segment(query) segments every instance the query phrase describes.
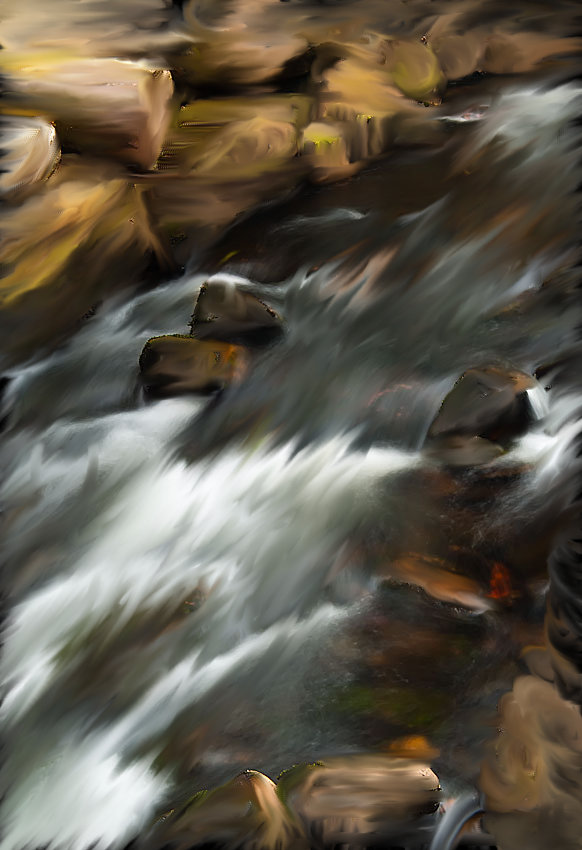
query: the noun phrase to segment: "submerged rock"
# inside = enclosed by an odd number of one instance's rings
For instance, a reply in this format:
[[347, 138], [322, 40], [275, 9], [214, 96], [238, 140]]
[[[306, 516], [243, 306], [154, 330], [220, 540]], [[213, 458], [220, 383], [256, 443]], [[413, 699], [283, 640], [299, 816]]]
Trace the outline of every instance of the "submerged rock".
[[281, 333], [281, 318], [275, 311], [252, 294], [237, 287], [235, 283], [228, 281], [210, 281], [202, 285], [196, 304], [191, 323], [192, 335], [200, 340], [211, 338], [226, 341], [232, 341], [240, 338], [254, 342], [269, 341]]
[[245, 373], [248, 361], [246, 351], [241, 347], [214, 340], [200, 341], [188, 336], [176, 335], [153, 337], [146, 343], [139, 360], [142, 380], [149, 395], [163, 396], [193, 392], [209, 392], [219, 389], [241, 378]]
[[437, 438], [431, 441], [425, 449], [425, 456], [440, 461], [450, 466], [469, 466], [489, 463], [504, 453], [502, 447], [491, 441], [480, 437], [463, 435], [454, 435]]

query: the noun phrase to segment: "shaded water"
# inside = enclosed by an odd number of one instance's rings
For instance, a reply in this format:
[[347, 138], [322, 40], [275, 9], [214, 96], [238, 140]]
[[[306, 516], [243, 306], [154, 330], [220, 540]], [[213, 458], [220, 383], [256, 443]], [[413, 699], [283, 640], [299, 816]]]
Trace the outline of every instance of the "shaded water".
[[[579, 358], [580, 303], [577, 288], [578, 164], [573, 120], [580, 114], [580, 91], [562, 68], [535, 76], [502, 78], [454, 89], [432, 116], [436, 144], [397, 150], [340, 183], [306, 187], [249, 215], [212, 242], [198, 245], [183, 272], [151, 289], [110, 296], [60, 348], [8, 367], [3, 448], [4, 559], [8, 604], [2, 674], [5, 685], [3, 717], [8, 733], [4, 810], [5, 848], [123, 846], [196, 790], [220, 784], [248, 767], [274, 777], [294, 763], [372, 752], [399, 754], [398, 741], [419, 735], [448, 798], [477, 785], [486, 742], [495, 736], [497, 700], [512, 687], [522, 646], [542, 642], [548, 558], [577, 493], [573, 476], [580, 407]], [[208, 281], [228, 280], [259, 297], [283, 317], [282, 339], [255, 351], [245, 380], [209, 398], [194, 396], [154, 400], [143, 396], [137, 361], [148, 338], [186, 332], [200, 286]], [[526, 424], [515, 432], [483, 439], [477, 399], [475, 440], [437, 441], [428, 433], [444, 399], [467, 369], [491, 368], [528, 375]]]

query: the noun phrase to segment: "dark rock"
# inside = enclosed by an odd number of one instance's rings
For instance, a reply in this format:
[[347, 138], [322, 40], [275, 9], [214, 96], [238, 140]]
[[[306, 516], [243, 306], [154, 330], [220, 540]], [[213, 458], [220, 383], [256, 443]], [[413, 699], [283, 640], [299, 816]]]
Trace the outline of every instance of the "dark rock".
[[281, 333], [281, 318], [276, 312], [250, 293], [240, 289], [233, 283], [226, 281], [214, 281], [202, 285], [197, 301], [191, 323], [192, 335], [199, 339], [213, 338], [226, 341], [241, 340], [252, 343], [269, 342]]
[[429, 439], [459, 436], [476, 437], [501, 442], [517, 436], [525, 431], [531, 419], [531, 410], [526, 390], [535, 386], [535, 380], [530, 376], [518, 371], [508, 371], [495, 367], [486, 367], [478, 369], [471, 369], [464, 373], [447, 396], [429, 430]]

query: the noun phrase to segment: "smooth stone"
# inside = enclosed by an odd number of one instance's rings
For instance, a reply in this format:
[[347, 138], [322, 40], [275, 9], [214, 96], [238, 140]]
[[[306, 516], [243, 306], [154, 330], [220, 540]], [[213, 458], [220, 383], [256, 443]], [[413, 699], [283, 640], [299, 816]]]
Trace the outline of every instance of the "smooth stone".
[[303, 825], [307, 835], [320, 834], [324, 844], [349, 843], [351, 837], [369, 834], [380, 837], [412, 824], [418, 818], [431, 813], [437, 809], [441, 794], [439, 779], [429, 766], [415, 760], [384, 755], [359, 754], [329, 759], [322, 763], [298, 765], [282, 774], [277, 783], [277, 794]]
[[534, 387], [536, 383], [532, 377], [516, 370], [508, 371], [495, 367], [468, 369], [457, 382], [445, 399], [429, 430], [429, 438], [457, 435], [464, 435], [487, 438], [495, 440], [514, 436], [524, 431], [530, 419], [530, 406], [526, 393], [527, 389]]

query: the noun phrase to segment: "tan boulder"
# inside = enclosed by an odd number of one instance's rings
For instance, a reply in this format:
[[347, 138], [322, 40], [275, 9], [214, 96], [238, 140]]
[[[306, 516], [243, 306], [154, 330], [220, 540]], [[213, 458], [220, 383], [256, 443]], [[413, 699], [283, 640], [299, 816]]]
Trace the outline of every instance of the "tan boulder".
[[324, 845], [349, 845], [354, 837], [358, 845], [366, 839], [372, 843], [376, 837], [408, 824], [420, 815], [435, 812], [440, 798], [439, 779], [429, 766], [413, 760], [385, 755], [354, 755], [329, 759], [322, 763], [296, 766], [283, 774], [278, 780], [277, 793], [301, 824], [307, 838], [317, 836]]
[[42, 116], [55, 123], [61, 140], [81, 150], [137, 164], [143, 168], [150, 168], [156, 161], [170, 117], [169, 102], [174, 91], [170, 71], [140, 63], [113, 59], [80, 58], [74, 55], [58, 55], [10, 53], [5, 59], [0, 54], [0, 69], [6, 74], [6, 103], [10, 110]]
[[270, 81], [282, 72], [287, 63], [308, 49], [307, 39], [292, 26], [286, 26], [283, 17], [287, 11], [266, 0], [248, 0], [243, 4], [207, 3], [190, 0], [183, 8], [185, 36], [192, 41], [192, 46], [183, 54], [176, 58], [176, 63], [196, 87], [216, 84], [248, 87]]
[[58, 342], [62, 334], [72, 330], [81, 319], [98, 301], [117, 288], [138, 283], [152, 259], [160, 263], [166, 262], [163, 251], [150, 224], [141, 189], [127, 182], [125, 176], [114, 168], [99, 163], [81, 162], [76, 157], [66, 156], [50, 179], [39, 186], [38, 191], [18, 205], [7, 208], [0, 222], [0, 261], [7, 270], [0, 282], [0, 325], [2, 329], [4, 354], [20, 357], [30, 352], [30, 347]]
[[300, 834], [289, 812], [279, 798], [275, 784], [269, 777], [255, 770], [247, 770], [222, 786], [209, 792], [199, 792], [184, 808], [170, 813], [165, 823], [160, 824], [165, 840], [170, 840], [177, 849], [213, 843], [229, 846], [243, 846], [248, 850], [284, 850], [291, 847], [296, 847]]

